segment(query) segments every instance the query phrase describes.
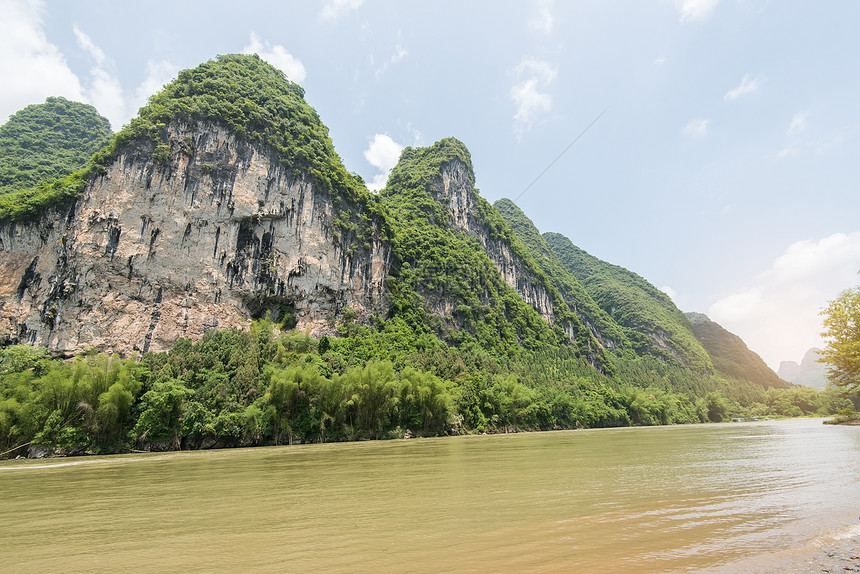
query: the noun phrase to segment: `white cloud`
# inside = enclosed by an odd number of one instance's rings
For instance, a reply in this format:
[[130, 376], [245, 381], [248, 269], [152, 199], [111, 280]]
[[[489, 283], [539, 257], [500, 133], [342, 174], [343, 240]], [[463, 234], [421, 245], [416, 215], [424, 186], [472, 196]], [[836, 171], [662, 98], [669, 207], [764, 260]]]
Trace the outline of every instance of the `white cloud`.
[[519, 81], [512, 86], [510, 93], [512, 99], [516, 107], [516, 111], [513, 117], [515, 130], [519, 138], [530, 129], [536, 117], [551, 111], [553, 100], [551, 95], [545, 91], [554, 81], [557, 75], [557, 69], [548, 62], [531, 58], [526, 58], [512, 70]]
[[758, 288], [754, 288], [745, 291], [729, 295], [719, 300], [712, 304], [709, 310], [709, 315], [711, 319], [724, 325], [742, 321], [757, 310], [761, 308], [762, 300], [762, 289]]
[[[404, 47], [402, 41], [401, 34], [398, 30], [397, 38], [397, 42], [392, 55], [380, 66], [376, 70], [375, 74], [378, 79], [380, 77], [386, 72], [390, 66], [396, 64], [402, 60], [408, 55], [408, 51]], [[370, 58], [370, 65], [373, 66], [375, 62], [373, 55], [371, 53]]]
[[256, 34], [252, 32], [250, 38], [249, 44], [243, 49], [242, 53], [247, 54], [257, 54], [264, 60], [284, 72], [289, 80], [298, 83], [302, 83], [306, 77], [306, 69], [300, 60], [291, 54], [281, 45], [272, 45], [267, 41], [263, 42]]
[[710, 128], [711, 120], [707, 119], [694, 119], [687, 123], [681, 130], [682, 134], [689, 137], [704, 137], [708, 135]]
[[840, 274], [847, 266], [850, 272], [841, 276], [848, 277], [860, 270], [860, 232], [850, 234], [838, 233], [824, 238], [817, 242], [810, 239], [799, 241], [792, 244], [786, 249], [785, 253], [774, 261], [772, 269], [777, 279], [781, 281], [797, 281], [807, 282], [816, 281], [820, 278]]
[[749, 281], [750, 286], [727, 295], [712, 304], [708, 313], [712, 319], [738, 335], [772, 367], [776, 368], [780, 361], [799, 358], [812, 346], [822, 346], [820, 310], [843, 290], [857, 285], [860, 266], [860, 231], [848, 234], [839, 233], [817, 240], [809, 239], [793, 243], [764, 271]]
[[104, 52], [97, 46], [93, 42], [89, 36], [83, 32], [75, 24], [73, 30], [78, 45], [92, 57], [96, 65], [100, 66], [104, 64], [106, 59]]
[[793, 116], [787, 132], [789, 136], [799, 135], [806, 130], [808, 123], [808, 112], [799, 112]]
[[536, 12], [529, 22], [529, 29], [533, 32], [543, 34], [551, 34], [554, 21], [551, 10], [553, 4], [552, 0], [538, 0], [535, 4]]
[[121, 84], [115, 72], [109, 70], [111, 63], [106, 57], [103, 51], [82, 31], [75, 25], [73, 30], [79, 47], [89, 54], [94, 63], [90, 71], [91, 79], [85, 90], [85, 97], [98, 111], [110, 121], [114, 130], [118, 130], [127, 119], [126, 104]]
[[2, 17], [0, 21], [0, 76], [8, 79], [0, 92], [0, 124], [5, 123], [9, 115], [30, 104], [41, 103], [49, 96], [62, 96], [79, 102], [85, 99], [79, 78], [70, 70], [64, 57], [57, 47], [49, 42], [44, 32], [42, 19], [43, 3], [36, 0], [7, 0], [2, 3]]
[[766, 78], [760, 75], [753, 77], [749, 74], [745, 74], [739, 85], [727, 92], [723, 98], [728, 101], [735, 100], [745, 95], [757, 93], [766, 80]]
[[719, 2], [719, 0], [675, 0], [674, 4], [680, 14], [680, 18], [682, 22], [701, 20], [706, 19], [711, 13]]
[[163, 87], [177, 76], [179, 70], [178, 66], [166, 60], [154, 61], [149, 59], [146, 66], [146, 77], [143, 82], [139, 85], [135, 92], [135, 98], [131, 105], [131, 109], [135, 112], [144, 105], [149, 97], [160, 91]]
[[370, 142], [369, 147], [364, 152], [364, 156], [366, 160], [380, 171], [367, 186], [371, 191], [378, 191], [384, 187], [391, 171], [396, 165], [404, 146], [400, 145], [387, 135], [383, 134], [375, 134]]
[[777, 153], [776, 157], [780, 160], [790, 157], [796, 156], [799, 152], [799, 148], [796, 146], [788, 146]]
[[353, 10], [357, 10], [364, 2], [364, 0], [328, 0], [320, 13], [320, 18], [326, 20], [336, 20], [341, 16]]

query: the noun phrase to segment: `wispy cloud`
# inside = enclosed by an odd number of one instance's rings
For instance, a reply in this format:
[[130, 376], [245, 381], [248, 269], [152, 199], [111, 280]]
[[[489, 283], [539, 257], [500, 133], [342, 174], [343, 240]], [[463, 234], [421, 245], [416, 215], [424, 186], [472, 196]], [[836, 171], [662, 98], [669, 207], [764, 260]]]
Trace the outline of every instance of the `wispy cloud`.
[[102, 49], [95, 44], [90, 37], [75, 25], [73, 30], [78, 46], [86, 52], [93, 61], [93, 66], [90, 70], [91, 79], [85, 90], [85, 96], [99, 112], [110, 120], [113, 128], [118, 129], [127, 118], [127, 108], [122, 86], [111, 62], [106, 57]]
[[712, 304], [708, 313], [711, 318], [742, 337], [748, 346], [760, 354], [774, 368], [781, 360], [798, 359], [809, 348], [820, 345], [821, 318], [819, 314], [821, 308], [841, 291], [857, 284], [857, 272], [860, 267], [860, 231], [849, 234], [838, 233], [817, 240], [807, 239], [790, 244], [782, 254], [775, 258], [769, 268], [747, 281], [748, 287], [726, 295]]
[[787, 158], [796, 156], [800, 152], [800, 148], [796, 145], [790, 145], [780, 150], [776, 155], [776, 159], [781, 160]]
[[261, 40], [253, 31], [250, 36], [249, 44], [241, 51], [246, 54], [257, 54], [264, 60], [283, 71], [289, 80], [298, 83], [304, 82], [306, 76], [306, 70], [302, 62], [297, 58], [291, 54], [280, 44], [272, 45], [267, 41]]
[[742, 79], [739, 85], [727, 92], [723, 98], [727, 101], [732, 101], [744, 96], [758, 92], [759, 90], [766, 80], [766, 78], [758, 74], [754, 77], [747, 73]]
[[513, 118], [515, 131], [519, 138], [530, 130], [536, 117], [551, 111], [553, 102], [552, 96], [545, 90], [555, 81], [558, 70], [547, 61], [531, 58], [525, 58], [512, 70], [517, 80], [511, 89], [510, 94], [516, 108]]
[[707, 136], [709, 133], [711, 123], [711, 119], [694, 119], [689, 122], [681, 129], [681, 133], [685, 136], [690, 137], [699, 138]]
[[680, 21], [685, 22], [703, 20], [707, 18], [712, 12], [719, 2], [719, 0], [675, 0], [674, 4], [680, 15]]
[[529, 28], [532, 32], [545, 35], [551, 33], [553, 28], [554, 20], [552, 13], [553, 0], [537, 0], [534, 4], [535, 11], [529, 22]]
[[65, 58], [56, 45], [49, 42], [45, 34], [42, 16], [44, 9], [43, 2], [35, 0], [10, 0], [3, 3], [0, 25], [0, 75], [7, 79], [0, 93], [0, 124], [5, 123], [9, 115], [30, 104], [41, 103], [49, 96], [61, 96], [78, 101], [84, 100], [83, 89], [79, 79], [68, 66]]
[[374, 176], [372, 181], [368, 185], [368, 189], [374, 191], [378, 191], [384, 187], [391, 171], [396, 165], [404, 146], [396, 142], [389, 135], [376, 133], [370, 140], [369, 146], [364, 152], [364, 157], [370, 164], [378, 169], [379, 173]]
[[364, 2], [364, 0], [327, 0], [320, 13], [320, 18], [324, 20], [335, 20], [348, 13], [357, 10]]
[[[390, 67], [400, 62], [408, 55], [408, 50], [404, 47], [400, 31], [398, 31], [396, 44], [391, 55], [388, 59], [383, 62], [380, 66], [376, 68], [375, 74], [376, 78], [380, 78]], [[375, 65], [375, 60], [371, 54], [370, 59], [371, 66]]]
[[806, 130], [808, 123], [808, 118], [809, 114], [806, 112], [798, 112], [792, 118], [787, 133], [790, 136], [795, 136], [801, 134]]

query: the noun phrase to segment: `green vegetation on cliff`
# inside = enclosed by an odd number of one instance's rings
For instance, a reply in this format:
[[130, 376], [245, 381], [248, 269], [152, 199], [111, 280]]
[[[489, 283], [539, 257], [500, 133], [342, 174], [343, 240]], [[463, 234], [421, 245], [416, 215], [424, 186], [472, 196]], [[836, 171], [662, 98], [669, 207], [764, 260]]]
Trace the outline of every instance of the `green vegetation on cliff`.
[[[576, 316], [571, 313], [555, 288], [543, 273], [496, 210], [473, 189], [473, 173], [469, 152], [461, 142], [449, 137], [427, 148], [406, 148], [379, 196], [392, 232], [392, 251], [397, 260], [389, 286], [392, 316], [404, 317], [414, 328], [441, 334], [453, 345], [475, 345], [501, 356], [517, 356], [549, 346], [561, 346], [601, 368], [607, 367], [602, 351]], [[459, 166], [468, 180], [465, 184], [474, 200], [473, 215], [488, 241], [508, 247], [524, 266], [524, 271], [547, 291], [553, 303], [554, 322], [550, 326], [503, 278], [478, 238], [455, 226], [449, 211], [448, 198], [442, 195], [442, 171], [450, 165]], [[574, 332], [574, 344], [570, 343], [565, 326]], [[447, 322], [439, 317], [450, 316]]]
[[652, 355], [702, 372], [713, 370], [713, 365], [708, 354], [692, 334], [689, 322], [668, 296], [638, 275], [622, 267], [607, 263], [578, 248], [565, 236], [555, 233], [545, 233], [544, 237], [552, 251], [562, 263], [584, 286], [594, 300], [624, 331], [638, 355]]
[[710, 355], [716, 370], [728, 376], [751, 381], [765, 387], [774, 387], [789, 388], [790, 384], [780, 379], [764, 362], [758, 355], [748, 349], [745, 343], [736, 335], [729, 332], [703, 314], [697, 313], [686, 313], [694, 334]]
[[167, 126], [175, 122], [217, 123], [226, 127], [238, 138], [253, 144], [268, 147], [276, 151], [285, 166], [307, 173], [328, 191], [355, 197], [366, 191], [361, 179], [347, 172], [335, 151], [326, 127], [314, 109], [305, 101], [303, 88], [287, 79], [283, 72], [254, 55], [229, 54], [180, 72], [177, 78], [152, 97], [131, 122], [119, 132], [109, 146], [97, 153], [93, 159], [95, 166], [105, 167], [119, 155], [135, 148], [144, 153], [151, 153], [156, 160], [168, 158], [182, 142], [173, 142], [168, 139]]
[[[104, 171], [121, 154], [132, 152], [150, 156], [157, 163], [164, 163], [174, 154], [182, 152], [183, 142], [169, 139], [168, 125], [175, 123], [212, 123], [225, 126], [238, 138], [253, 145], [265, 146], [277, 152], [284, 166], [307, 174], [337, 201], [346, 201], [341, 207], [344, 214], [357, 199], [372, 212], [376, 209], [374, 199], [360, 178], [347, 172], [335, 150], [327, 130], [312, 107], [305, 102], [303, 89], [297, 84], [290, 82], [281, 71], [254, 55], [229, 54], [202, 64], [196, 68], [182, 71], [177, 78], [149, 100], [134, 119], [114, 136], [106, 146], [93, 154], [86, 168], [54, 184], [22, 189], [0, 199], [0, 220], [22, 220], [34, 217], [48, 207], [61, 205], [79, 196], [86, 184]], [[339, 221], [343, 230], [365, 238], [370, 225], [355, 212]]]
[[0, 195], [36, 187], [41, 183], [56, 180], [84, 167], [94, 152], [103, 147], [112, 134], [108, 120], [100, 115], [92, 106], [67, 100], [61, 97], [48, 97], [45, 103], [30, 105], [12, 115], [6, 123], [0, 127]]
[[630, 356], [631, 345], [623, 331], [594, 301], [580, 282], [561, 262], [550, 248], [546, 240], [525, 213], [509, 199], [501, 199], [492, 204], [527, 248], [551, 282], [557, 288], [569, 307], [592, 329], [596, 337], [616, 352]]

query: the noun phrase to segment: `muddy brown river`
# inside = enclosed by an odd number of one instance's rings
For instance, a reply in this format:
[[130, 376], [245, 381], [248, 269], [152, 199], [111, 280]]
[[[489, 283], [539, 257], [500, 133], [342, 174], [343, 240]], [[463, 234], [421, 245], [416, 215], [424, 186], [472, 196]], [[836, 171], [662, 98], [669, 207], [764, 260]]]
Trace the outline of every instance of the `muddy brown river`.
[[175, 453], [0, 462], [0, 571], [11, 572], [738, 572], [802, 571], [807, 556], [835, 540], [860, 535], [860, 427], [825, 427], [819, 419], [746, 423], [574, 431], [275, 447]]

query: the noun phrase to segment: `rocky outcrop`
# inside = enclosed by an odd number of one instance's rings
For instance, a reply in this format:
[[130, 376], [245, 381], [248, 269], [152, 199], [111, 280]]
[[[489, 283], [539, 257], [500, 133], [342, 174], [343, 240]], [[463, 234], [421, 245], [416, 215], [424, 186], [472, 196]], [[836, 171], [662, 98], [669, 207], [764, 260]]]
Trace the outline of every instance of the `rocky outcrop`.
[[[65, 210], [44, 213], [39, 220], [28, 224], [0, 223], [0, 337], [6, 341], [45, 345], [56, 355], [71, 355], [88, 348], [124, 354], [168, 349], [179, 337], [199, 338], [208, 329], [247, 325], [249, 319], [270, 312], [272, 317], [318, 334], [331, 331], [333, 319], [348, 305], [361, 315], [384, 312], [383, 282], [389, 266], [389, 250], [376, 231], [379, 223], [369, 216], [373, 232], [356, 242], [338, 229], [332, 195], [315, 184], [304, 171], [285, 167], [274, 151], [244, 143], [218, 124], [176, 124], [168, 126], [170, 151], [132, 150], [120, 155], [104, 174], [87, 186], [81, 199]], [[352, 218], [361, 212], [362, 205], [349, 205]]]
[[520, 257], [512, 251], [510, 243], [494, 234], [479, 211], [481, 207], [485, 209], [493, 209], [490, 205], [480, 200], [474, 189], [474, 175], [470, 167], [456, 159], [444, 165], [438, 178], [434, 181], [433, 190], [434, 199], [447, 204], [452, 226], [477, 239], [507, 284], [511, 287], [548, 322], [552, 324], [554, 316], [552, 300], [544, 286], [536, 281]]

